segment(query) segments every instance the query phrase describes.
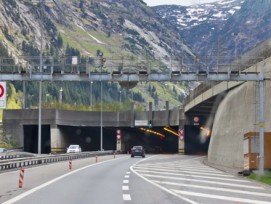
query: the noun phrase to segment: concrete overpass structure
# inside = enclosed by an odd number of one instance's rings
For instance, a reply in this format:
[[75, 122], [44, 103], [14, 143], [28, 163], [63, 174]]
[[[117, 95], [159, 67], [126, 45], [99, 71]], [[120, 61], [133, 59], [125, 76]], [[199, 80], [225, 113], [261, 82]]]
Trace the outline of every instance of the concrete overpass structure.
[[[118, 142], [122, 142], [119, 150], [126, 151], [136, 144], [144, 144], [149, 151], [155, 151], [156, 146], [161, 148], [168, 152], [178, 152], [178, 139], [177, 135], [179, 126], [183, 121], [183, 110], [176, 109], [172, 110], [168, 109], [168, 102], [166, 106], [167, 109], [163, 111], [153, 111], [151, 102], [148, 111], [135, 111], [131, 105], [131, 110], [123, 112], [103, 112], [102, 120], [103, 136], [103, 145], [106, 150], [115, 150]], [[100, 136], [101, 112], [72, 111], [53, 109], [49, 110], [43, 110], [42, 121], [42, 153], [48, 153], [58, 151], [65, 151], [68, 145], [72, 143], [80, 144], [85, 151], [99, 150]], [[38, 110], [24, 109], [26, 110], [4, 110], [3, 118], [3, 123], [6, 135], [9, 139], [15, 142], [26, 151], [37, 152]], [[120, 130], [122, 137], [121, 141], [117, 140], [116, 135], [116, 130]], [[163, 134], [163, 139], [158, 135], [148, 133], [149, 130]], [[163, 129], [170, 126], [175, 135]], [[151, 129], [147, 126], [149, 121], [153, 124]]]
[[[200, 85], [190, 93], [184, 105], [184, 108], [186, 116], [200, 115], [208, 118], [206, 123], [211, 127], [212, 131], [208, 154], [208, 158], [209, 162], [214, 163], [218, 165], [236, 168], [240, 170], [244, 168], [244, 134], [248, 132], [260, 132], [261, 127], [266, 133], [271, 131], [270, 91], [271, 87], [270, 81], [271, 75], [271, 58], [269, 57], [271, 54], [271, 41], [269, 40], [261, 44], [257, 47], [247, 53], [238, 60], [243, 61], [247, 56], [251, 63], [252, 61], [252, 66], [243, 66], [238, 69], [236, 73], [245, 73], [262, 72], [264, 79], [264, 104], [262, 108], [260, 108], [260, 88], [257, 82], [234, 81], [212, 82], [208, 81]], [[258, 168], [260, 168], [261, 155], [257, 160]], [[246, 60], [245, 59], [243, 65], [247, 65]], [[261, 113], [261, 109], [265, 111]]]

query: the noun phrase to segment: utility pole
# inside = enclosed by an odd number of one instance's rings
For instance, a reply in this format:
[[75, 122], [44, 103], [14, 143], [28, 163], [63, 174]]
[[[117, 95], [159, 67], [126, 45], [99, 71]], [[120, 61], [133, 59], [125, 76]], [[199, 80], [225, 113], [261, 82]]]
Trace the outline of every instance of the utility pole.
[[[102, 111], [103, 113], [102, 100], [102, 93], [103, 95], [102, 91], [103, 93], [102, 84], [102, 79], [101, 77], [100, 79], [101, 87], [99, 88], [101, 88], [100, 92], [101, 96], [100, 99], [101, 113], [99, 114], [101, 114], [100, 118], [101, 116], [100, 133], [100, 151], [103, 151], [103, 115]], [[100, 60], [101, 61], [100, 68], [100, 78], [101, 76], [102, 75], [103, 59], [103, 54], [100, 50], [99, 54]]]
[[[41, 76], [41, 80], [39, 82], [39, 109], [38, 126], [38, 154], [41, 154], [41, 139], [42, 135], [41, 130], [41, 118], [42, 110], [41, 112], [42, 95], [42, 74]], [[40, 30], [41, 34], [40, 51], [40, 73], [42, 73], [43, 60], [42, 56], [43, 48], [43, 35], [42, 26], [43, 14], [42, 16], [43, 10], [43, 0], [41, 0], [39, 1], [40, 5]]]

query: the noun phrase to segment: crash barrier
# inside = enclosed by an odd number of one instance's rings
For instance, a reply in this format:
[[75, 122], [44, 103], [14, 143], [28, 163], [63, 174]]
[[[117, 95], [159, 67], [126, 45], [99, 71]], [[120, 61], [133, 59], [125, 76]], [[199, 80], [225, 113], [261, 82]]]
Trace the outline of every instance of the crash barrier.
[[5, 160], [18, 158], [22, 158], [29, 157], [29, 155], [22, 155], [14, 154], [12, 155], [0, 155], [0, 160]]
[[1, 160], [0, 163], [0, 171], [5, 170], [16, 168], [26, 167], [29, 166], [46, 164], [51, 163], [64, 161], [77, 159], [81, 159], [90, 157], [94, 157], [98, 155], [111, 155], [115, 152], [112, 150], [108, 151], [89, 152], [79, 153], [65, 154], [55, 155], [37, 156], [33, 157], [21, 158], [5, 160]]

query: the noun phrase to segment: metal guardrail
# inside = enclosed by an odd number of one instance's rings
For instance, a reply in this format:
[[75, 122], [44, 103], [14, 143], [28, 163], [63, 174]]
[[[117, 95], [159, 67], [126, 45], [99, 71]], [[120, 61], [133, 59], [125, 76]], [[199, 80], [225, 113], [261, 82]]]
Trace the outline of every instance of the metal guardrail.
[[23, 158], [18, 158], [6, 160], [1, 160], [0, 163], [0, 172], [4, 170], [14, 169], [15, 168], [26, 167], [35, 165], [39, 165], [57, 162], [66, 161], [72, 159], [72, 160], [98, 156], [105, 155], [109, 155], [115, 153], [113, 152], [115, 151], [112, 150], [108, 151], [88, 152], [78, 153], [64, 154], [58, 155], [54, 155], [38, 156]]
[[6, 160], [20, 158], [24, 158], [29, 156], [27, 155], [21, 155], [17, 154], [13, 155], [6, 155], [8, 154], [3, 155], [5, 154], [1, 155], [0, 153], [0, 162], [2, 160]]
[[[41, 63], [39, 56], [19, 56], [15, 58], [4, 58], [0, 57], [0, 73], [3, 74], [29, 74], [31, 75], [36, 73], [53, 74], [85, 74], [101, 72], [113, 74], [126, 73], [136, 73], [140, 74], [151, 73], [166, 73], [177, 72], [216, 71], [216, 72], [229, 70], [228, 69], [236, 71], [245, 66], [247, 67], [258, 61], [262, 61], [262, 57], [243, 56], [237, 60], [232, 56], [204, 56], [192, 57], [182, 56], [158, 58], [122, 57], [124, 56], [116, 57], [103, 57], [105, 56], [95, 57], [69, 56], [43, 56]], [[40, 65], [42, 63], [42, 70], [41, 72]]]

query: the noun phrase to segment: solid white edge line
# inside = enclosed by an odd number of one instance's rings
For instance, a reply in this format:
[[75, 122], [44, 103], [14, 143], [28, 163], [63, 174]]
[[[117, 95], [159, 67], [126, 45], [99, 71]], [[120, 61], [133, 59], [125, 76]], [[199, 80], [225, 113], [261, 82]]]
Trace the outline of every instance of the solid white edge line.
[[[144, 159], [137, 162], [133, 165], [130, 168], [131, 171], [138, 176], [144, 180], [161, 189], [179, 198], [192, 204], [200, 204], [189, 199], [177, 194], [177, 193], [171, 191], [166, 188], [163, 188], [165, 187], [158, 185], [160, 184], [157, 184], [146, 178], [137, 173], [133, 168], [133, 167], [139, 163], [144, 161], [153, 157], [157, 156], [159, 155], [154, 155], [156, 156], [152, 156]], [[193, 159], [195, 159], [194, 157]]]
[[107, 162], [111, 162], [120, 159], [127, 158], [129, 157], [120, 157], [122, 158], [117, 158], [101, 162], [92, 164], [81, 168], [68, 173], [58, 177], [41, 185], [27, 191], [7, 201], [2, 203], [3, 204], [11, 204], [18, 201], [31, 194], [47, 186], [56, 182], [57, 181], [61, 180], [61, 179], [73, 174], [90, 167], [93, 166], [102, 164]]

